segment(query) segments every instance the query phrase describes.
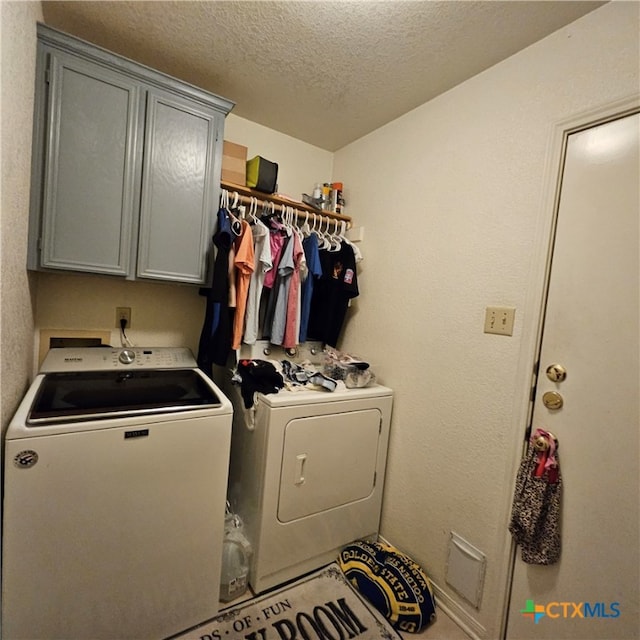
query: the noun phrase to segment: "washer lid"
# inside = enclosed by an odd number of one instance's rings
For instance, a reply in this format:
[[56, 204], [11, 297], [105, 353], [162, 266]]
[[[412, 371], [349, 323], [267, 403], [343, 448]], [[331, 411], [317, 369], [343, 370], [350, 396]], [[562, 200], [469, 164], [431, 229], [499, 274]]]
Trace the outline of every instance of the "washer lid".
[[196, 409], [220, 407], [223, 402], [197, 369], [169, 369], [163, 370], [94, 371], [54, 373], [45, 374], [27, 418], [27, 426], [34, 426], [81, 420], [93, 420], [102, 418], [181, 411]]

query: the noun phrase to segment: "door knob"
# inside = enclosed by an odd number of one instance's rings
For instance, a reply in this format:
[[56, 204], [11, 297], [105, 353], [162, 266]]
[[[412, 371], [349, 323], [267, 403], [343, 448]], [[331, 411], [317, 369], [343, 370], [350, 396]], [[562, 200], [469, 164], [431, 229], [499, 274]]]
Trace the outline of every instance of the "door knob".
[[534, 443], [534, 447], [537, 451], [542, 452], [547, 451], [549, 448], [549, 443], [545, 437], [544, 436], [540, 436], [535, 439]]
[[555, 391], [548, 391], [543, 394], [542, 400], [545, 407], [551, 410], [559, 410], [563, 405], [563, 398], [561, 394]]
[[566, 369], [562, 365], [558, 364], [551, 364], [546, 370], [546, 374], [548, 379], [554, 382], [562, 382], [566, 377]]

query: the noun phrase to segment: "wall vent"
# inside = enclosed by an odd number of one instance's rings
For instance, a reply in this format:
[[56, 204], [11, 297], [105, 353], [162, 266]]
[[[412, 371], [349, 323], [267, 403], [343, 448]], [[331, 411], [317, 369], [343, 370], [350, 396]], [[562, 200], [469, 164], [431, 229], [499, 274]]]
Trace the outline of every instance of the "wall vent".
[[446, 583], [475, 608], [480, 608], [486, 564], [486, 555], [454, 532], [450, 532], [449, 546], [446, 573]]

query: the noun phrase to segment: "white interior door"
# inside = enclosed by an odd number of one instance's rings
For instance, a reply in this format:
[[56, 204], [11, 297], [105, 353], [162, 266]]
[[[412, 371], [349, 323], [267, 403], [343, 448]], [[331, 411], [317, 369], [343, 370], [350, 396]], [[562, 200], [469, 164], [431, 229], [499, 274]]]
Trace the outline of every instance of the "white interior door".
[[[507, 635], [508, 639], [542, 638], [569, 640], [637, 638], [639, 590], [639, 287], [639, 164], [639, 113], [571, 134], [568, 138], [532, 423], [533, 430], [540, 427], [553, 432], [558, 439], [563, 486], [562, 521], [562, 551], [559, 563], [551, 566], [526, 565], [521, 561], [519, 550], [514, 574]], [[561, 395], [564, 403], [561, 409], [548, 409], [543, 402], [543, 395], [553, 390]], [[552, 363], [566, 368], [566, 379], [560, 383], [549, 380], [545, 372]]]

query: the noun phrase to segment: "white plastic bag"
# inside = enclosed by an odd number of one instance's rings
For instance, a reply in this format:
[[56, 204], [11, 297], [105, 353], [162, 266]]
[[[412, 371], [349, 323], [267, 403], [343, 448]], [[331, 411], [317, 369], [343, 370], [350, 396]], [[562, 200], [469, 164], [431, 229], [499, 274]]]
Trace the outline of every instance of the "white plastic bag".
[[222, 553], [222, 560], [219, 597], [222, 602], [228, 602], [237, 598], [244, 594], [248, 586], [248, 578], [250, 558], [252, 552], [252, 548], [243, 531], [244, 527], [242, 521], [239, 516], [231, 512], [228, 503], [225, 519], [225, 528]]

